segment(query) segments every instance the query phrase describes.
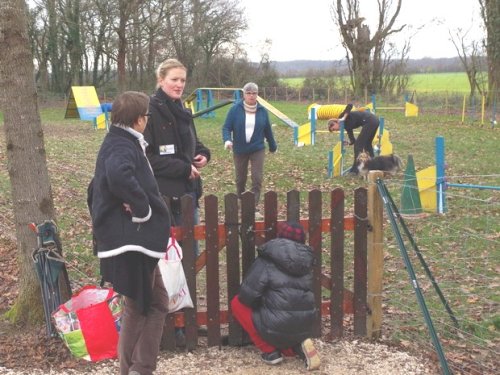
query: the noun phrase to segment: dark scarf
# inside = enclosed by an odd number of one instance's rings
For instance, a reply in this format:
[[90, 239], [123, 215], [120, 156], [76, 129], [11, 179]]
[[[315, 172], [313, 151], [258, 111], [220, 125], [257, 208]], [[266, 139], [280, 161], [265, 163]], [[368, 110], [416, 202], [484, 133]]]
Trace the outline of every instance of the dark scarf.
[[192, 162], [194, 156], [196, 144], [196, 136], [194, 133], [192, 125], [192, 117], [190, 111], [186, 110], [180, 100], [172, 100], [160, 87], [158, 90], [159, 96], [166, 104], [173, 117], [175, 118], [177, 132], [180, 138], [183, 154]]

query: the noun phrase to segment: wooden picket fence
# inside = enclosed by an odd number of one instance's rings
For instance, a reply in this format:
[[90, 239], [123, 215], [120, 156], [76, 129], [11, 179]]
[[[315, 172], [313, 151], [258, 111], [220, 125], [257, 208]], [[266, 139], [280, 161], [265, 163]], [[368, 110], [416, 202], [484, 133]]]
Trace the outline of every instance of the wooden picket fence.
[[[190, 196], [181, 197], [181, 207], [185, 220], [182, 226], [174, 229], [176, 239], [181, 240], [184, 254], [183, 263], [189, 288], [193, 301], [203, 301], [206, 307], [196, 306], [167, 316], [162, 342], [162, 350], [174, 350], [176, 346], [174, 327], [185, 327], [186, 349], [191, 350], [197, 346], [200, 334], [206, 336], [207, 346], [242, 345], [248, 342], [247, 336], [232, 316], [230, 310], [230, 300], [237, 294], [241, 282], [255, 258], [257, 246], [276, 237], [278, 223], [286, 219], [278, 220], [278, 194], [270, 190], [264, 196], [264, 221], [255, 221], [254, 194], [249, 192], [244, 193], [240, 201], [234, 193], [224, 196], [224, 212], [220, 221], [218, 197], [211, 195], [207, 196], [199, 203], [204, 203], [204, 225], [193, 225], [193, 202]], [[300, 222], [306, 230], [308, 243], [313, 249], [316, 260], [313, 272], [315, 298], [318, 310], [322, 316], [329, 316], [329, 337], [334, 338], [342, 337], [344, 330], [344, 314], [353, 314], [353, 331], [356, 335], [377, 337], [380, 331], [381, 309], [382, 206], [375, 191], [370, 195], [370, 187], [355, 189], [353, 214], [345, 215], [345, 192], [339, 188], [327, 193], [316, 190], [308, 191], [308, 219], [301, 216], [299, 191], [287, 192], [286, 220]], [[353, 292], [344, 288], [344, 230], [354, 231], [353, 240], [354, 275]], [[196, 240], [205, 240], [205, 249], [197, 259], [192, 249]], [[329, 272], [322, 273], [322, 260], [325, 250], [330, 254]], [[314, 337], [321, 337], [323, 320], [318, 314], [314, 329]], [[330, 234], [329, 249], [324, 250], [322, 245], [324, 233]], [[323, 196], [329, 196], [329, 212], [323, 213]], [[204, 267], [206, 278], [202, 284], [197, 275]], [[206, 286], [206, 296], [197, 296], [197, 290]], [[226, 264], [225, 275], [220, 273], [221, 259]], [[325, 290], [330, 299], [324, 300]]]

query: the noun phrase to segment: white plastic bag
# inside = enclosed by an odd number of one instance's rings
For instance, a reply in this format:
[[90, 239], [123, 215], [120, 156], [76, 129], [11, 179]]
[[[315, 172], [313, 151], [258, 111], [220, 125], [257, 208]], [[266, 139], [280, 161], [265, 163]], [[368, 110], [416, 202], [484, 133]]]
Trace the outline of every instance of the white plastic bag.
[[158, 265], [159, 265], [163, 281], [168, 294], [168, 309], [169, 313], [174, 312], [186, 307], [194, 308], [193, 303], [189, 291], [182, 264], [182, 258], [183, 256], [181, 247], [173, 235], [171, 235], [168, 244], [165, 258], [160, 259]]

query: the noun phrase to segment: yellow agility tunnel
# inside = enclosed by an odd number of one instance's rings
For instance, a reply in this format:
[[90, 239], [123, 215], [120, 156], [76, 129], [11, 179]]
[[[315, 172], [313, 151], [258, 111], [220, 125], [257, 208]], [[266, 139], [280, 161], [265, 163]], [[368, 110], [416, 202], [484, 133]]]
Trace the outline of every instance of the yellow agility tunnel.
[[[319, 120], [327, 120], [331, 118], [338, 118], [342, 111], [345, 109], [346, 105], [342, 104], [337, 104], [321, 105], [316, 103], [312, 103], [308, 108], [308, 116], [310, 117], [312, 107], [316, 109], [316, 118]], [[352, 109], [355, 110], [355, 108]]]
[[[322, 105], [315, 103], [308, 106], [308, 117], [311, 118], [311, 110], [313, 107], [316, 111], [316, 118], [319, 120], [327, 120], [333, 118], [338, 118], [347, 105], [343, 104], [332, 104]], [[353, 107], [351, 111], [364, 111], [370, 109], [370, 104], [363, 107]]]

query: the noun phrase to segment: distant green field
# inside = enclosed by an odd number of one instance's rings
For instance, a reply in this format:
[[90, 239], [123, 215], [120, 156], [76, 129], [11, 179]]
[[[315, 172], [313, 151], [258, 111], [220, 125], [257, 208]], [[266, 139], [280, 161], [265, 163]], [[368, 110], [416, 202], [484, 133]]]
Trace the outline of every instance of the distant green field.
[[[428, 91], [439, 91], [468, 92], [469, 90], [469, 85], [466, 74], [463, 71], [458, 73], [436, 73], [416, 74], [410, 75], [409, 90]], [[302, 76], [297, 78], [283, 78], [282, 81], [291, 87], [301, 88], [304, 80]]]

